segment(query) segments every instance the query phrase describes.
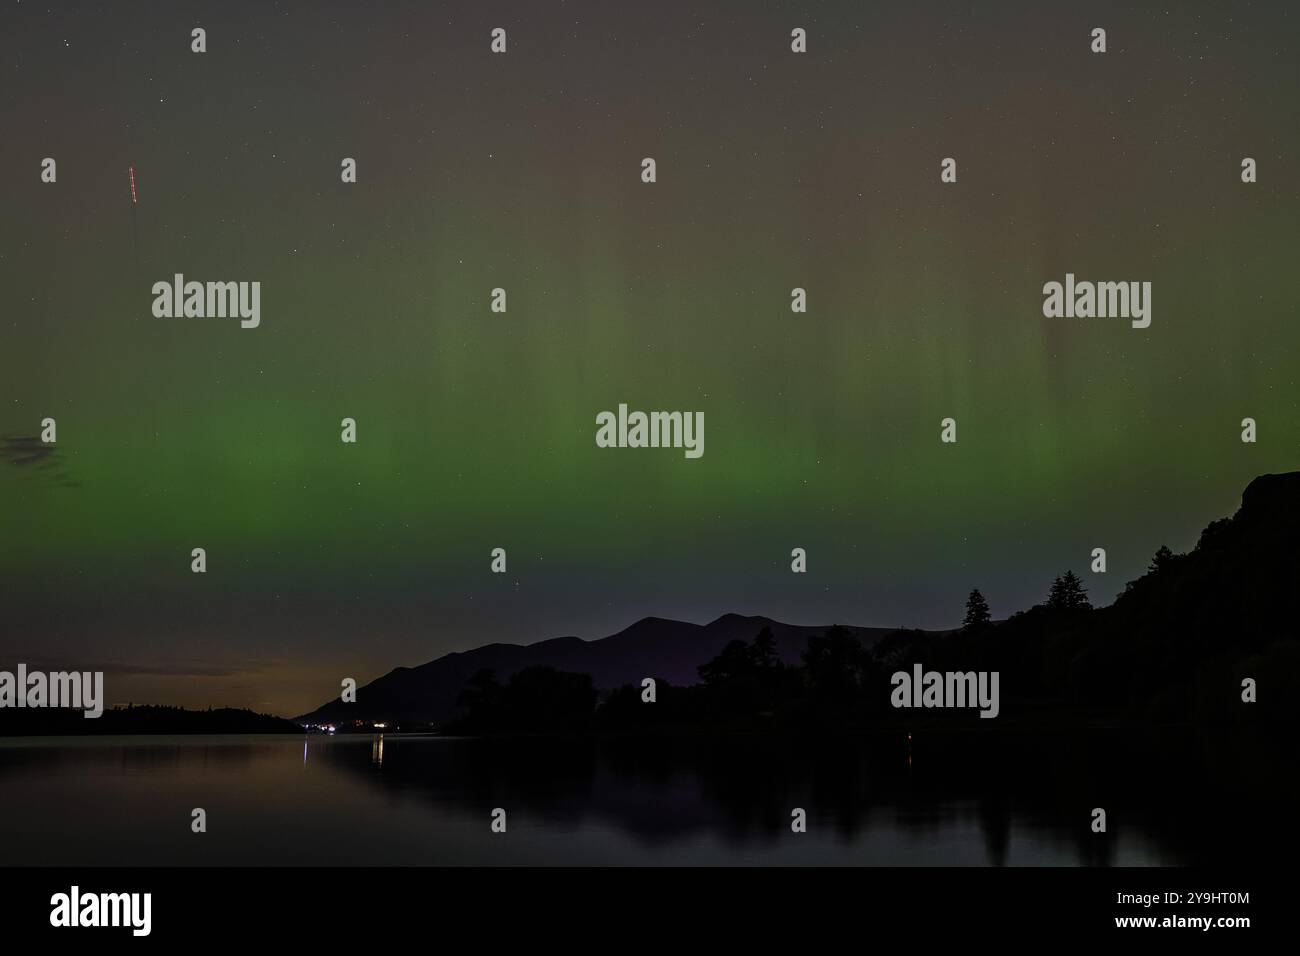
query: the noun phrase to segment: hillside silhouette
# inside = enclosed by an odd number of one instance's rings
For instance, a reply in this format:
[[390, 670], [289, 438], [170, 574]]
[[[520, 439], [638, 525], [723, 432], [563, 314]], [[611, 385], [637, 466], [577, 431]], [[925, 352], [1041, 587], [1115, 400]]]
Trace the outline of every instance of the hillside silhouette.
[[[1300, 673], [1300, 552], [1300, 472], [1258, 477], [1245, 489], [1238, 513], [1206, 526], [1194, 549], [1181, 555], [1159, 546], [1146, 573], [1128, 584], [1112, 605], [1093, 609], [1083, 580], [1070, 569], [1054, 577], [1041, 604], [994, 623], [977, 588], [971, 592], [962, 629], [940, 632], [786, 625], [766, 618], [729, 615], [703, 626], [650, 618], [599, 642], [565, 638], [529, 646], [496, 644], [391, 673], [359, 690], [357, 704], [330, 703], [298, 722], [430, 721], [453, 733], [612, 732], [705, 729], [853, 729], [901, 723], [971, 721], [973, 711], [898, 711], [890, 706], [890, 675], [899, 670], [998, 671], [1001, 677], [1001, 720], [1206, 722], [1272, 721], [1291, 706]], [[1249, 677], [1258, 683], [1258, 703], [1242, 703], [1242, 681]], [[656, 679], [656, 701], [643, 702], [641, 680]]]

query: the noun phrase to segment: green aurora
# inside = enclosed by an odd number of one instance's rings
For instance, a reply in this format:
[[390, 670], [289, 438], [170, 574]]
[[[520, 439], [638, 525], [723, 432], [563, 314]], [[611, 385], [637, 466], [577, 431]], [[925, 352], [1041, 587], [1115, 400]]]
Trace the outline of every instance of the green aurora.
[[[249, 8], [157, 3], [149, 15], [99, 9], [5, 11], [0, 37], [4, 137], [0, 137], [0, 436], [36, 436], [45, 416], [58, 420], [56, 451], [35, 465], [0, 460], [0, 570], [7, 612], [0, 661], [103, 663], [112, 701], [239, 705], [288, 714], [320, 704], [339, 684], [491, 641], [604, 636], [647, 614], [704, 621], [733, 610], [801, 622], [952, 627], [976, 585], [1001, 617], [1041, 600], [1052, 577], [1106, 547], [1109, 572], [1083, 575], [1095, 603], [1107, 603], [1163, 543], [1185, 551], [1256, 474], [1296, 469], [1300, 435], [1297, 225], [1300, 221], [1297, 10], [1284, 3], [1135, 12], [1118, 3], [1069, 14], [1028, 3], [881, 13], [853, 3], [691, 12], [689, 4], [437, 5], [410, 2], [379, 11], [296, 3], [251, 29]], [[707, 452], [597, 449], [595, 413], [618, 406], [704, 411]], [[1041, 286], [1064, 276], [1153, 282], [1151, 328], [1115, 319], [1044, 319]], [[262, 282], [262, 323], [151, 317], [151, 284], [173, 277]], [[789, 53], [791, 27], [809, 29], [809, 54]], [[1111, 51], [1091, 55], [1087, 35], [1105, 25]], [[491, 27], [509, 30], [509, 53], [488, 52]], [[488, 573], [492, 548], [508, 550], [509, 575]], [[189, 52], [191, 26], [206, 26], [209, 53]], [[191, 548], [207, 549], [209, 573], [190, 574]], [[808, 574], [789, 573], [794, 546], [808, 549]], [[341, 158], [357, 158], [359, 182], [340, 183]], [[958, 443], [939, 442], [940, 419], [958, 420]], [[940, 184], [939, 162], [957, 158], [958, 183]], [[1259, 182], [1239, 181], [1243, 156], [1259, 161]], [[358, 420], [358, 444], [338, 440], [343, 417]], [[657, 158], [658, 183], [640, 183], [643, 156]], [[44, 156], [58, 159], [57, 184], [39, 182]], [[808, 289], [808, 314], [790, 312], [793, 287]], [[489, 312], [492, 288], [508, 290], [508, 313]], [[1239, 440], [1245, 416], [1260, 423], [1257, 444]], [[131, 206], [126, 168], [135, 166], [140, 204]]]

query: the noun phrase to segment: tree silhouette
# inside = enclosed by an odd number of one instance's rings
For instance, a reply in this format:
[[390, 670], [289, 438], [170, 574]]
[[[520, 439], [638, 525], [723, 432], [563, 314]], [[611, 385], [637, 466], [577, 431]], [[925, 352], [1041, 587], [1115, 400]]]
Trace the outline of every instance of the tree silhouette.
[[501, 694], [501, 688], [494, 671], [488, 668], [482, 668], [475, 672], [456, 699], [457, 706], [469, 711], [484, 711], [497, 705]]
[[1174, 556], [1171, 550], [1166, 546], [1162, 545], [1155, 554], [1149, 566], [1148, 570], [1154, 572], [1159, 571], [1169, 565], [1173, 561]]
[[751, 657], [755, 667], [761, 670], [779, 666], [779, 661], [776, 649], [775, 639], [770, 627], [765, 625], [755, 638], [751, 646]]
[[1053, 610], [1064, 611], [1074, 611], [1092, 609], [1080, 579], [1069, 569], [1065, 574], [1055, 578], [1049, 592], [1047, 606]]
[[990, 610], [986, 600], [978, 589], [973, 589], [969, 595], [966, 606], [966, 612], [962, 627], [968, 631], [980, 630], [988, 626], [991, 622]]
[[595, 710], [597, 696], [592, 677], [587, 674], [562, 671], [549, 666], [535, 665], [521, 670], [512, 676], [502, 695], [503, 722], [506, 727], [526, 728], [530, 731], [571, 731], [583, 729], [589, 722]]
[[550, 666], [532, 666], [516, 672], [505, 685], [500, 685], [491, 669], [480, 669], [458, 696], [457, 705], [465, 711], [465, 716], [449, 725], [459, 731], [478, 733], [493, 733], [502, 731], [567, 732], [582, 730], [588, 725], [595, 709], [597, 695], [590, 675], [560, 671]]
[[760, 676], [781, 666], [777, 655], [775, 639], [770, 627], [765, 625], [750, 645], [739, 639], [729, 642], [718, 655], [706, 663], [697, 667], [700, 678], [707, 685], [720, 685], [730, 681]]
[[818, 707], [828, 712], [841, 712], [847, 709], [859, 695], [871, 663], [869, 654], [855, 635], [844, 627], [834, 626], [822, 635], [810, 637], [806, 648], [802, 655], [807, 686]]
[[739, 719], [770, 711], [783, 693], [783, 686], [791, 680], [792, 674], [780, 661], [777, 654], [775, 637], [769, 627], [765, 626], [749, 645], [741, 640], [732, 640], [711, 660], [697, 668], [705, 693], [705, 704], [711, 712], [726, 719]]
[[724, 684], [730, 681], [749, 676], [753, 670], [753, 658], [750, 646], [738, 639], [729, 642], [718, 655], [706, 663], [698, 666], [697, 670], [702, 681], [707, 687]]

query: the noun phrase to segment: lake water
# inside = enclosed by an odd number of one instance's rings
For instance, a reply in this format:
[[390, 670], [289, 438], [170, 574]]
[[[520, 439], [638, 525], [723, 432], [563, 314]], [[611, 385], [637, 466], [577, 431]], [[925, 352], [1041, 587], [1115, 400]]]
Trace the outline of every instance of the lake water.
[[[1150, 760], [1117, 756], [1112, 742], [923, 740], [908, 743], [902, 734], [879, 739], [824, 741], [814, 747], [795, 741], [742, 738], [699, 740], [484, 740], [415, 736], [245, 736], [0, 739], [0, 844], [9, 865], [627, 864], [660, 865], [800, 864], [838, 865], [1172, 865], [1203, 861], [1218, 851], [1192, 832], [1198, 804], [1155, 771], [1141, 775]], [[1108, 808], [1108, 833], [1093, 834], [1089, 825], [1094, 805]], [[507, 833], [491, 832], [491, 813], [498, 806], [507, 811]], [[206, 809], [208, 833], [191, 833], [191, 811]], [[791, 810], [807, 811], [807, 833], [791, 833]]]

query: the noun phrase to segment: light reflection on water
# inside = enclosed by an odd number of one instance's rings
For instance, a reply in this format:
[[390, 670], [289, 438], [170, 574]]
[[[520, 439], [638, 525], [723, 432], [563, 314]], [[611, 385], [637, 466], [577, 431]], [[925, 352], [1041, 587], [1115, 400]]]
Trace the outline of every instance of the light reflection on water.
[[[299, 864], [495, 864], [1146, 865], [1189, 863], [1189, 846], [1156, 831], [1158, 814], [1130, 812], [1132, 781], [1119, 771], [1111, 781], [1093, 765], [1079, 766], [1077, 750], [1066, 760], [1004, 748], [990, 756], [963, 746], [929, 752], [918, 742], [825, 742], [812, 749], [793, 741], [532, 740], [491, 741], [387, 734], [374, 736], [158, 737], [0, 739], [0, 789], [7, 810], [0, 819], [0, 841], [9, 864]], [[1108, 806], [1112, 831], [1100, 837], [1088, 829], [1090, 807]], [[497, 805], [508, 810], [507, 834], [492, 834], [489, 815]], [[207, 810], [208, 833], [192, 835], [188, 824], [195, 806]], [[807, 811], [807, 833], [791, 833], [791, 814], [799, 806]]]

